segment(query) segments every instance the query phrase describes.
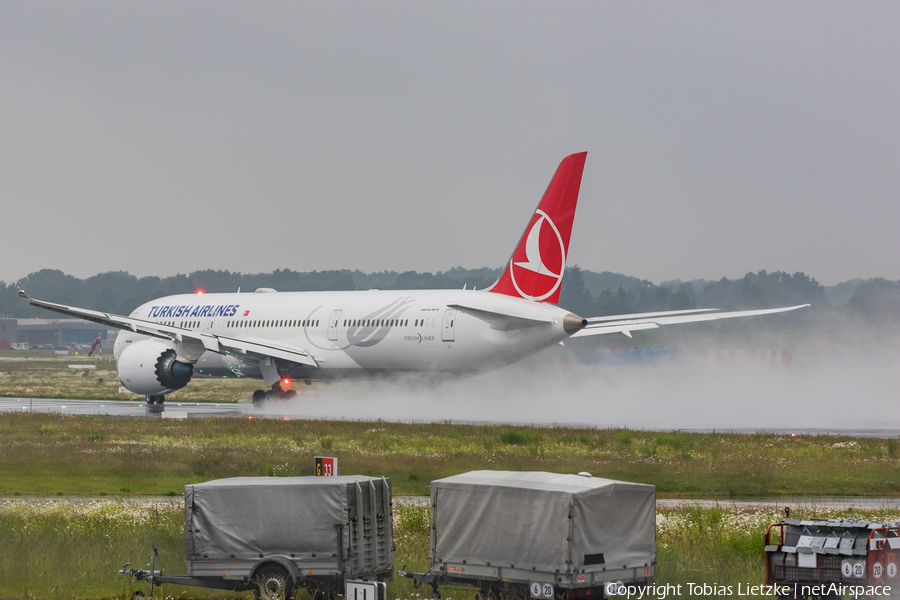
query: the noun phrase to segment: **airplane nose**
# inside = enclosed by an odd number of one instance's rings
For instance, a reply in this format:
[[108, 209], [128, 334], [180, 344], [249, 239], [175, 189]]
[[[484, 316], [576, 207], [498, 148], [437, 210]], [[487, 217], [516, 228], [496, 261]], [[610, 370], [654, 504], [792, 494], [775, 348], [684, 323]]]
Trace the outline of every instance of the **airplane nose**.
[[565, 332], [571, 335], [579, 331], [587, 326], [587, 320], [574, 314], [570, 313], [563, 318], [563, 328]]

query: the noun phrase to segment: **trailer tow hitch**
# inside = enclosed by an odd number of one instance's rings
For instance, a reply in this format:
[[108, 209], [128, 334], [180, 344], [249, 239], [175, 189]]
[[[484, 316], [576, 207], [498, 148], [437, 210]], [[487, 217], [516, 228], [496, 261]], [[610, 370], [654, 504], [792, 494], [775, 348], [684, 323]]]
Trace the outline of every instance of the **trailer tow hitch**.
[[409, 578], [413, 580], [413, 585], [414, 589], [418, 589], [422, 584], [422, 583], [426, 583], [425, 579], [429, 577], [429, 574], [421, 573], [410, 573], [406, 571], [406, 564], [398, 572], [398, 576]]
[[407, 574], [406, 567], [408, 565], [404, 565], [398, 572], [398, 575], [402, 577], [409, 577], [413, 579], [413, 583], [414, 589], [418, 589], [419, 585], [419, 581]]
[[418, 589], [423, 584], [431, 585], [432, 590], [432, 598], [437, 599], [441, 598], [440, 592], [437, 579], [431, 573], [410, 573], [406, 571], [406, 564], [398, 572], [398, 576], [405, 577], [412, 579], [414, 589]]
[[[118, 573], [120, 575], [133, 577], [137, 581], [147, 580], [150, 584], [150, 590], [148, 600], [151, 600], [153, 596], [153, 587], [162, 584], [155, 579], [161, 576], [161, 570], [157, 569], [158, 565], [158, 551], [155, 546], [151, 546], [153, 550], [150, 559], [150, 570], [140, 569], [128, 569], [131, 563], [125, 563]], [[138, 590], [135, 594], [135, 600], [143, 600], [143, 594]]]

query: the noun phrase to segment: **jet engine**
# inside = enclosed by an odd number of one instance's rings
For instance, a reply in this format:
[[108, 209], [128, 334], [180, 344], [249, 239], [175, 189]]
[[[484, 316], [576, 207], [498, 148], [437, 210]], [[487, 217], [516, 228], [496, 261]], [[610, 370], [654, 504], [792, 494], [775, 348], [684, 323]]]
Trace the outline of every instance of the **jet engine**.
[[192, 378], [193, 364], [177, 361], [175, 350], [163, 343], [151, 340], [145, 340], [127, 346], [121, 353], [117, 361], [117, 374], [124, 387], [137, 394], [151, 396], [169, 393], [184, 387]]

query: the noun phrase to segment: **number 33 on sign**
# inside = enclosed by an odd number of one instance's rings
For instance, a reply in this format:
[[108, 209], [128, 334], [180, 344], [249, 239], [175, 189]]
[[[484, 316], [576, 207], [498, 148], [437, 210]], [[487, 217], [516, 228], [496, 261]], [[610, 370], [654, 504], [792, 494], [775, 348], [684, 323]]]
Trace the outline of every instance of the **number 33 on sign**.
[[335, 476], [339, 474], [338, 465], [338, 459], [334, 457], [315, 457], [315, 474], [318, 476]]

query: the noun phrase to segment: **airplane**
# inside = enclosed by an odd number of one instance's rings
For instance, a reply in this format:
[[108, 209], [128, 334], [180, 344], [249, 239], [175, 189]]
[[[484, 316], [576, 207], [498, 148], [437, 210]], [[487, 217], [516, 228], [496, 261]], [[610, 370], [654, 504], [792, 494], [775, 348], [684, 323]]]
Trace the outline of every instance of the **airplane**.
[[432, 382], [503, 367], [551, 346], [578, 337], [653, 329], [666, 325], [781, 313], [810, 305], [722, 313], [714, 309], [695, 309], [583, 318], [558, 306], [571, 233], [587, 152], [564, 157], [498, 280], [487, 289], [383, 291], [278, 292], [264, 287], [249, 293], [199, 293], [168, 296], [142, 304], [127, 317], [30, 298], [20, 289], [20, 297], [41, 308], [120, 329], [113, 349], [121, 384], [150, 403], [163, 404], [166, 395], [184, 387], [194, 378], [260, 378], [267, 388], [253, 392], [254, 406], [272, 399], [290, 399], [298, 394], [288, 386], [293, 381], [374, 380], [409, 377]]

